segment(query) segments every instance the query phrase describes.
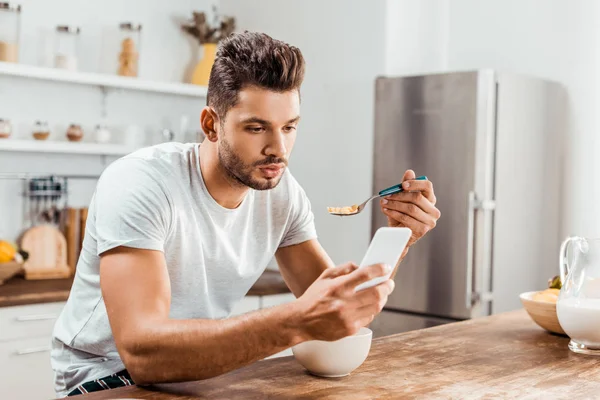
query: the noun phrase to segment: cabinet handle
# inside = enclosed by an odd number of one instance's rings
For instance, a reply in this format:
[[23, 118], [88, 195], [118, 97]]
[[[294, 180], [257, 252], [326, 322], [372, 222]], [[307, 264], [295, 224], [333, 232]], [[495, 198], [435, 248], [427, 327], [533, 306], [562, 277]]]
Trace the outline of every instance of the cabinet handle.
[[47, 345], [45, 346], [33, 347], [20, 350], [19, 350], [15, 353], [20, 356], [23, 355], [38, 353], [46, 352], [51, 351], [51, 346]]
[[28, 315], [16, 317], [16, 321], [20, 322], [35, 321], [50, 320], [57, 319], [58, 316], [55, 314], [36, 314], [32, 315]]

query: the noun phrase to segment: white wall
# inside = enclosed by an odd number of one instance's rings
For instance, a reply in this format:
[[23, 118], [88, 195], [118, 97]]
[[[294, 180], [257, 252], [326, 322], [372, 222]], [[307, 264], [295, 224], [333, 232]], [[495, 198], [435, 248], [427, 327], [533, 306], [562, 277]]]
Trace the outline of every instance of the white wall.
[[563, 235], [574, 234], [596, 237], [600, 236], [600, 186], [595, 182], [600, 161], [595, 161], [598, 147], [598, 100], [599, 42], [600, 28], [597, 22], [600, 15], [600, 3], [593, 0], [570, 1], [566, 0], [451, 0], [388, 0], [386, 63], [386, 73], [393, 75], [485, 68], [492, 68], [526, 74], [560, 82], [567, 88], [569, 97], [569, 118], [567, 134], [571, 145], [567, 150], [566, 180], [562, 182], [566, 195], [563, 216]]
[[354, 217], [343, 218], [328, 216], [326, 206], [349, 205], [362, 201], [370, 196], [372, 177], [373, 88], [375, 76], [384, 72], [385, 3], [381, 1], [371, 2], [352, 0], [320, 1], [316, 0], [296, 1], [262, 0], [252, 2], [241, 0], [221, 0], [222, 11], [238, 18], [239, 30], [261, 31], [301, 48], [307, 63], [306, 79], [302, 89], [301, 121], [295, 149], [290, 162], [291, 171], [305, 189], [311, 201], [321, 242], [336, 263], [352, 260], [360, 263], [370, 237], [370, 216], [367, 212]]
[[404, 75], [419, 74], [441, 70], [445, 68], [446, 56], [445, 48], [447, 39], [448, 23], [448, 0], [386, 0], [386, 48], [385, 73], [391, 75]]
[[568, 161], [565, 182], [561, 182], [567, 195], [564, 213], [564, 234], [574, 234], [596, 237], [600, 236], [600, 186], [596, 179], [599, 163], [596, 156], [598, 147], [598, 80], [600, 47], [598, 19], [600, 15], [600, 3], [592, 0], [571, 1], [567, 0], [499, 0], [482, 2], [475, 0], [453, 0], [449, 9], [449, 25], [447, 55], [447, 68], [452, 69], [464, 69], [480, 67], [490, 67], [527, 74], [560, 82], [567, 88], [569, 96], [569, 112], [568, 135], [572, 146], [567, 151]]

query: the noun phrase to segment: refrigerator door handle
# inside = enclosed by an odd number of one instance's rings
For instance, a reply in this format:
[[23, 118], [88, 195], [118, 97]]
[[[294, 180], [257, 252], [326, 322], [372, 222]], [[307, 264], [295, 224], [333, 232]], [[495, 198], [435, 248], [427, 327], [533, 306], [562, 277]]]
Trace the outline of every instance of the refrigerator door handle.
[[471, 309], [476, 302], [483, 301], [492, 301], [492, 293], [482, 293], [474, 292], [473, 287], [474, 259], [475, 220], [475, 213], [479, 210], [495, 210], [495, 201], [491, 200], [478, 200], [477, 196], [474, 191], [470, 191], [468, 197], [468, 221], [467, 244], [467, 260], [466, 283], [466, 305], [467, 309]]
[[471, 309], [473, 305], [473, 287], [474, 253], [474, 234], [475, 224], [476, 200], [476, 195], [474, 191], [470, 191], [468, 197], [468, 214], [467, 237], [467, 258], [466, 281], [466, 308]]

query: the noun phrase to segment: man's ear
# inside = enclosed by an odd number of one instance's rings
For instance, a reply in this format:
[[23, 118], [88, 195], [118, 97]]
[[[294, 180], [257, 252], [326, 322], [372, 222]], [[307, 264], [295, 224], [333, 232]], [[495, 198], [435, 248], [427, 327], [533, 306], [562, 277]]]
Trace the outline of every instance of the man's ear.
[[205, 106], [202, 111], [200, 120], [202, 129], [206, 139], [212, 142], [216, 142], [218, 137], [218, 133], [216, 128], [219, 123], [218, 117], [215, 111], [211, 107]]

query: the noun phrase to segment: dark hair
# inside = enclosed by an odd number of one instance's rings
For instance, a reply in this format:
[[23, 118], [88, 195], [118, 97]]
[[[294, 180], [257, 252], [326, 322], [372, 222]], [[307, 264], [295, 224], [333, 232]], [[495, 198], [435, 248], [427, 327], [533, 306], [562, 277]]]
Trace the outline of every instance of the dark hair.
[[207, 105], [212, 106], [220, 117], [224, 117], [228, 110], [237, 103], [239, 91], [249, 86], [254, 86], [279, 92], [298, 90], [304, 78], [305, 64], [304, 59], [300, 50], [281, 41], [275, 40], [265, 33], [246, 32], [242, 33], [235, 33], [222, 40], [219, 46], [209, 80], [207, 99]]

